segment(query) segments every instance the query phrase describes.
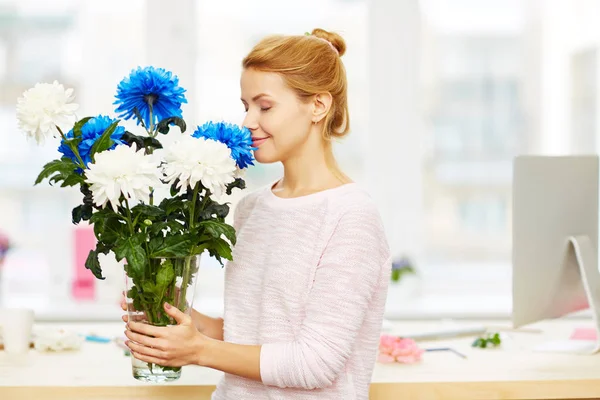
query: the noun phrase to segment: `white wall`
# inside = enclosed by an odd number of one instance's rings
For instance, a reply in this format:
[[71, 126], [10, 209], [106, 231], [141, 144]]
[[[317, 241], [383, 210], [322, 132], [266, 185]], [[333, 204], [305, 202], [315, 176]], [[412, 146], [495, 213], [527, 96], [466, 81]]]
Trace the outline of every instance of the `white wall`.
[[[528, 22], [530, 40], [539, 51], [533, 57], [538, 57], [537, 64], [539, 69], [529, 69], [530, 90], [534, 91], [533, 97], [539, 99], [539, 107], [532, 107], [532, 117], [536, 120], [533, 125], [539, 125], [538, 139], [533, 151], [540, 154], [555, 155], [569, 154], [574, 150], [571, 138], [571, 102], [572, 98], [571, 75], [572, 56], [579, 51], [600, 47], [600, 25], [597, 20], [600, 13], [600, 2], [593, 0], [530, 0], [528, 7], [531, 11]], [[598, 147], [589, 151], [600, 151]], [[600, 132], [596, 131], [596, 138]]]

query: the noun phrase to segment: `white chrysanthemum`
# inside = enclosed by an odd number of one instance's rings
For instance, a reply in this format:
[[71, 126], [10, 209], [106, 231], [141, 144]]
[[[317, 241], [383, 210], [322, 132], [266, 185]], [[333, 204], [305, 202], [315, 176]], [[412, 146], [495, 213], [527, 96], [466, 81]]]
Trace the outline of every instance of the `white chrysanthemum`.
[[235, 172], [234, 174], [234, 178], [244, 178], [246, 174], [246, 169], [242, 169], [238, 167], [237, 167]]
[[131, 146], [120, 145], [112, 150], [100, 152], [95, 155], [95, 162], [89, 165], [85, 173], [93, 195], [94, 203], [100, 207], [105, 207], [109, 201], [112, 207], [116, 212], [121, 193], [130, 203], [140, 201], [148, 203], [151, 188], [157, 188], [162, 184], [160, 180], [161, 174], [160, 161], [155, 155], [144, 155], [144, 148], [138, 151], [135, 144]]
[[57, 137], [59, 133], [56, 127], [66, 127], [74, 123], [75, 117], [75, 112], [78, 108], [77, 104], [73, 103], [74, 98], [73, 89], [64, 89], [63, 85], [55, 81], [52, 84], [48, 83], [38, 83], [33, 87], [24, 92], [22, 97], [17, 100], [17, 105], [16, 112], [19, 128], [30, 138], [35, 139], [38, 144], [44, 143], [46, 137], [49, 135]]
[[221, 196], [227, 184], [235, 181], [236, 162], [231, 156], [231, 152], [226, 144], [209, 139], [187, 136], [174, 143], [166, 149], [164, 158], [166, 162], [164, 169], [167, 182], [172, 183], [179, 179], [178, 188], [181, 194], [189, 188], [194, 188], [199, 181], [216, 196]]

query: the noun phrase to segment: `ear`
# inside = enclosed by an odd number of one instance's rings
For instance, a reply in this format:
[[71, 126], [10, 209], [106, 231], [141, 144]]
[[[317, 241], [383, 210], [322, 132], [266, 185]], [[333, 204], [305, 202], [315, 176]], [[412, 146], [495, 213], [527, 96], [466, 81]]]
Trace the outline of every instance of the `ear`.
[[331, 107], [332, 103], [332, 97], [330, 93], [326, 92], [327, 93], [320, 93], [314, 96], [313, 105], [313, 115], [312, 117], [313, 123], [317, 123], [324, 119], [329, 111]]

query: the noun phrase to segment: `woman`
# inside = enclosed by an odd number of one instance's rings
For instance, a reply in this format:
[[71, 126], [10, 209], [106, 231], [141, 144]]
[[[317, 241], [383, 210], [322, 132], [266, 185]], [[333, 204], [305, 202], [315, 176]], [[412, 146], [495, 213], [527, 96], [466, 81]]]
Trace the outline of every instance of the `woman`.
[[282, 162], [284, 169], [283, 177], [271, 186], [245, 196], [236, 208], [234, 222], [238, 237], [233, 261], [226, 266], [224, 319], [214, 319], [193, 311], [191, 318], [165, 303], [165, 309], [179, 324], [171, 327], [156, 327], [134, 322], [128, 324], [128, 345], [137, 359], [166, 366], [199, 365], [225, 371], [225, 376], [217, 387], [212, 399], [367, 399], [370, 380], [376, 357], [391, 265], [389, 250], [379, 215], [371, 199], [337, 167], [331, 147], [332, 140], [346, 135], [349, 130], [346, 75], [341, 59], [347, 47], [338, 34], [316, 29], [309, 35], [268, 37], [257, 44], [243, 61], [241, 97], [247, 113], [243, 124], [252, 132], [256, 161], [263, 163]]

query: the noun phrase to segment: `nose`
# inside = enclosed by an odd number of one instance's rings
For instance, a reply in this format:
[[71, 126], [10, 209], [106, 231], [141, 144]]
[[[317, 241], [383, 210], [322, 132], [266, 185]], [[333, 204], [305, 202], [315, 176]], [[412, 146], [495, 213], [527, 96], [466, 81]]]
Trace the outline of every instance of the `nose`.
[[256, 130], [258, 127], [258, 120], [255, 116], [250, 110], [249, 112], [247, 112], [243, 122], [243, 126], [252, 131]]

